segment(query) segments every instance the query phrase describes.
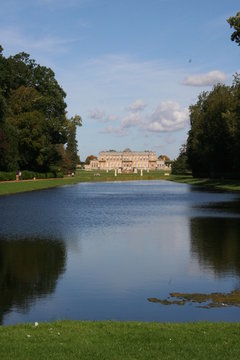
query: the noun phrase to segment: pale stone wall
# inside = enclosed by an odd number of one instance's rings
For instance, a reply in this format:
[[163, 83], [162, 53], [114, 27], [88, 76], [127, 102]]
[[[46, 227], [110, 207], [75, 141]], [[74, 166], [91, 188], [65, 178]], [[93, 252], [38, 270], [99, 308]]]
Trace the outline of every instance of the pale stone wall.
[[85, 164], [84, 167], [84, 169], [89, 171], [93, 169], [91, 167], [90, 164]]
[[98, 164], [99, 166], [98, 160], [92, 160], [91, 159], [90, 164], [91, 169], [98, 169]]
[[134, 151], [126, 150], [122, 152], [108, 151], [103, 151], [99, 153], [99, 160], [91, 160], [89, 165], [85, 165], [85, 170], [103, 170], [107, 171], [116, 169], [125, 172], [130, 172], [140, 170], [171, 170], [171, 165], [166, 165], [164, 160], [157, 159], [156, 153], [153, 151], [136, 152]]
[[131, 172], [137, 169], [141, 170], [154, 170], [158, 167], [156, 166], [157, 158], [156, 153], [152, 151], [136, 152], [128, 150], [121, 152], [107, 151], [105, 152], [103, 151], [99, 153], [99, 157], [98, 166], [100, 170], [109, 170], [120, 169], [124, 172]]
[[86, 169], [84, 170], [96, 170], [100, 167], [99, 166], [98, 160], [92, 160], [91, 159], [90, 164], [86, 164], [84, 168]]
[[171, 165], [166, 165], [164, 160], [161, 160], [157, 159], [157, 161], [156, 165], [158, 170], [171, 170]]

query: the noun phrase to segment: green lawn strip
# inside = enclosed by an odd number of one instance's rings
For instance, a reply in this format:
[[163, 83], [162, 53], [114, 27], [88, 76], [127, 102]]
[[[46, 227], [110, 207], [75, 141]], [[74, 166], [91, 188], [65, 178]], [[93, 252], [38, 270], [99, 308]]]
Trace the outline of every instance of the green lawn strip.
[[207, 323], [209, 322], [173, 324], [159, 323], [125, 322], [93, 322], [64, 321], [51, 323], [40, 323], [36, 328], [33, 323], [14, 326], [0, 326], [0, 360], [21, 359], [101, 359], [181, 359], [240, 359], [240, 323]]
[[28, 181], [12, 182], [8, 182], [0, 183], [0, 195], [6, 195], [25, 192], [37, 190], [45, 189], [53, 187], [76, 183], [70, 179], [52, 179], [50, 180], [46, 180]]
[[193, 176], [187, 175], [172, 175], [168, 177], [168, 180], [175, 181], [173, 182], [178, 182], [187, 184], [201, 186], [210, 189], [229, 191], [240, 191], [240, 180], [222, 179], [216, 179], [196, 178], [191, 177]]
[[194, 178], [189, 175], [174, 175], [166, 176], [164, 171], [150, 171], [148, 174], [145, 170], [142, 177], [140, 171], [136, 174], [131, 173], [129, 174], [118, 174], [116, 177], [114, 171], [104, 172], [106, 171], [87, 171], [79, 170], [74, 177], [69, 177], [54, 179], [30, 181], [8, 182], [0, 182], [0, 195], [6, 195], [24, 192], [44, 189], [66, 185], [72, 185], [81, 182], [97, 182], [126, 181], [149, 180], [168, 180], [192, 185], [196, 185], [211, 189], [229, 191], [240, 191], [240, 180], [218, 180]]
[[77, 171], [75, 176], [73, 177], [58, 178], [56, 179], [29, 181], [9, 182], [0, 182], [0, 195], [6, 195], [24, 192], [45, 189], [59, 186], [75, 184], [81, 182], [93, 182], [116, 181], [125, 181], [148, 180], [158, 180], [167, 178], [162, 171], [153, 171], [148, 173], [145, 171], [141, 177], [140, 172], [137, 174], [118, 174], [116, 177], [114, 171], [108, 172], [108, 173], [104, 171], [100, 172], [94, 171]]

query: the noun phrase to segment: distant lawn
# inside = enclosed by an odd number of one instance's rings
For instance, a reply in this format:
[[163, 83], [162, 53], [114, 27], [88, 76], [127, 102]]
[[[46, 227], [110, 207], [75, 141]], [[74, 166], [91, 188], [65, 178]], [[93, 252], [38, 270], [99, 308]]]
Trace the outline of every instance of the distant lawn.
[[224, 180], [206, 179], [194, 178], [189, 175], [174, 175], [166, 176], [166, 171], [150, 171], [148, 174], [145, 170], [142, 177], [139, 170], [137, 174], [129, 173], [131, 174], [118, 174], [115, 178], [115, 172], [111, 171], [107, 172], [103, 171], [91, 171], [77, 170], [75, 177], [67, 177], [55, 179], [34, 180], [30, 181], [29, 180], [16, 182], [0, 182], [0, 195], [5, 195], [50, 188], [59, 186], [75, 184], [81, 182], [95, 182], [118, 181], [154, 180], [168, 180], [192, 185], [196, 185], [212, 189], [228, 191], [240, 191], [240, 180]]
[[151, 359], [196, 360], [213, 359], [240, 360], [240, 323], [210, 323], [206, 322], [194, 323], [154, 323], [132, 322], [96, 322], [64, 321], [51, 323], [41, 323], [36, 327], [32, 324], [25, 324], [14, 326], [0, 326], [0, 356], [1, 360], [49, 359], [53, 360], [74, 359], [104, 360]]
[[163, 171], [152, 171], [148, 173], [145, 171], [143, 172], [143, 176], [141, 176], [140, 171], [136, 174], [119, 174], [115, 177], [115, 171], [109, 171], [108, 173], [104, 171], [91, 171], [77, 170], [75, 177], [67, 177], [55, 179], [23, 181], [15, 182], [0, 182], [0, 195], [6, 195], [24, 192], [45, 189], [59, 186], [75, 184], [81, 182], [92, 182], [115, 181], [123, 181], [146, 180], [155, 180], [166, 179], [169, 177], [164, 175], [166, 173]]
[[230, 191], [240, 191], [240, 180], [222, 179], [214, 179], [198, 178], [194, 178], [190, 175], [172, 175], [167, 179], [172, 181], [177, 182], [193, 185], [197, 185], [202, 187], [206, 187], [206, 188], [219, 190]]

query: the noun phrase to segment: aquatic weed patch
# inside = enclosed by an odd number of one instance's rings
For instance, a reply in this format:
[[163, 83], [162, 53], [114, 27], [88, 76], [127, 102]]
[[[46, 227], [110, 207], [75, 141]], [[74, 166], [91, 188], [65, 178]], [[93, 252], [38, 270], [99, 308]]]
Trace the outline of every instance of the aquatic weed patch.
[[148, 301], [154, 303], [159, 303], [163, 305], [184, 305], [187, 303], [192, 303], [199, 304], [196, 306], [203, 308], [210, 309], [208, 308], [225, 307], [229, 307], [233, 306], [240, 307], [240, 290], [235, 290], [229, 293], [216, 293], [218, 292], [208, 294], [198, 293], [184, 293], [174, 292], [170, 293], [170, 297], [166, 299], [148, 298]]

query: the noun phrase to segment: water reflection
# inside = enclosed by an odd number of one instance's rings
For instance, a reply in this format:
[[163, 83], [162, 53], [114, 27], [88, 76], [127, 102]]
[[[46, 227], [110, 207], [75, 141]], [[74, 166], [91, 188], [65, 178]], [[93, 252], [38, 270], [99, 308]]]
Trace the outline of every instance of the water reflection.
[[236, 199], [233, 200], [235, 201], [230, 201], [211, 203], [210, 204], [203, 206], [207, 209], [211, 209], [212, 211], [214, 210], [219, 212], [230, 213], [232, 217], [234, 215], [240, 216], [240, 202], [238, 198]]
[[107, 319], [156, 321], [239, 320], [239, 309], [212, 309], [208, 311], [190, 306], [166, 308], [162, 305], [154, 306], [146, 300], [150, 297], [166, 298], [170, 292], [193, 292], [198, 293], [231, 292], [240, 277], [240, 245], [237, 240], [240, 230], [240, 216], [238, 196], [234, 194], [192, 190], [192, 187], [183, 184], [155, 181], [157, 182], [105, 183], [89, 183], [0, 198], [0, 322], [7, 324], [30, 321], [48, 321], [62, 319], [102, 320]]
[[34, 239], [8, 240], [0, 239], [0, 324], [2, 324], [5, 315], [14, 309], [19, 309], [25, 313], [35, 300], [45, 296], [54, 292], [60, 275], [65, 271], [66, 261], [66, 250], [64, 242], [57, 240]]
[[237, 218], [212, 218], [199, 217], [190, 219], [191, 248], [191, 252], [194, 257], [197, 258], [202, 269], [211, 269], [217, 276], [234, 275], [240, 276], [240, 240], [239, 236], [240, 232], [240, 220]]

